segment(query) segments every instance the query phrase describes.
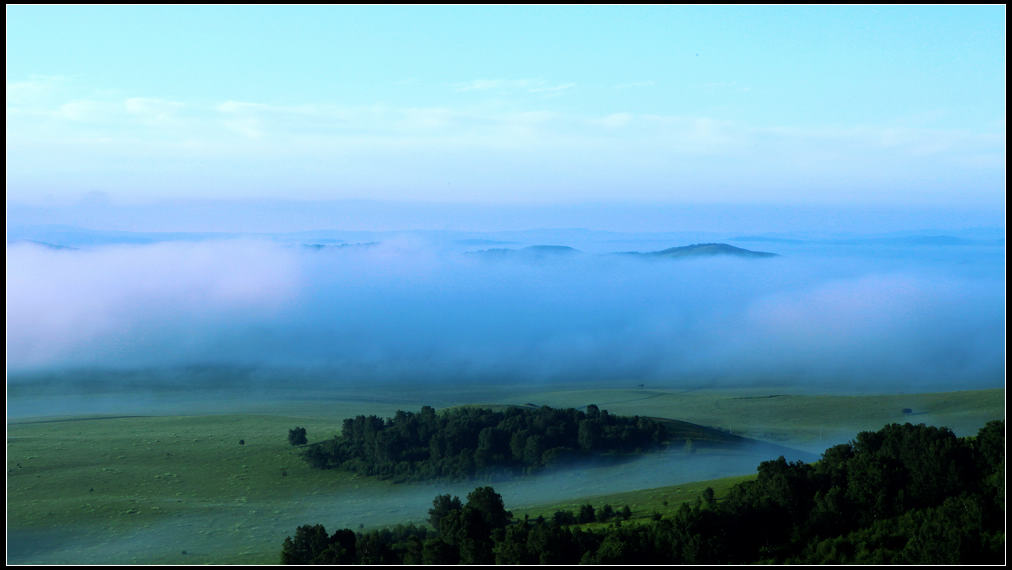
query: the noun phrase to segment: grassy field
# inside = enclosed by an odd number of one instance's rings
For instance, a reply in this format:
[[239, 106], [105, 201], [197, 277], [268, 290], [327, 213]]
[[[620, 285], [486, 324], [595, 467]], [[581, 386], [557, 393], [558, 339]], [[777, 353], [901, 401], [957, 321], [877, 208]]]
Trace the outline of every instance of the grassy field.
[[[136, 553], [117, 553], [120, 562], [262, 562], [267, 534], [257, 528], [282, 515], [294, 516], [318, 495], [367, 489], [377, 493], [390, 484], [310, 469], [286, 440], [288, 429], [300, 424], [317, 433], [324, 425], [299, 418], [253, 415], [113, 418], [8, 425], [8, 480], [7, 513], [9, 530], [61, 530], [72, 536], [107, 537], [111, 540], [168, 523], [179, 539], [179, 548], [150, 550], [140, 543]], [[88, 563], [98, 563], [103, 550], [100, 546], [84, 559]], [[215, 552], [215, 535], [232, 551]], [[188, 545], [185, 536], [195, 539]]]
[[989, 419], [1004, 418], [1004, 389], [933, 393], [901, 394], [822, 395], [794, 393], [784, 388], [738, 389], [677, 391], [644, 389], [571, 390], [528, 394], [534, 404], [554, 406], [570, 406], [593, 403], [616, 414], [667, 417], [708, 426], [717, 426], [748, 437], [819, 451], [829, 444], [850, 440], [858, 431], [875, 430], [888, 423], [921, 423], [950, 426], [959, 436], [972, 434]]
[[[277, 563], [281, 542], [301, 524], [322, 522], [330, 530], [343, 527], [358, 529], [423, 519], [434, 495], [446, 492], [463, 495], [479, 483], [399, 485], [338, 472], [311, 470], [287, 442], [288, 428], [306, 426], [310, 442], [328, 438], [338, 432], [343, 418], [366, 412], [391, 416], [396, 409], [416, 410], [426, 402], [441, 406], [466, 403], [525, 404], [580, 407], [593, 402], [613, 413], [674, 418], [722, 428], [785, 445], [811, 448], [898, 420], [953, 426], [958, 434], [972, 433], [988, 420], [1004, 418], [1004, 389], [932, 394], [882, 395], [803, 395], [762, 390], [674, 391], [639, 389], [552, 390], [522, 389], [443, 389], [424, 394], [378, 389], [373, 398], [364, 392], [346, 396], [250, 403], [227, 414], [103, 416], [23, 417], [8, 421], [7, 472], [8, 563], [244, 563]], [[636, 519], [670, 511], [711, 484], [720, 497], [732, 483], [751, 473], [739, 462], [728, 475], [738, 476], [713, 482], [664, 484], [664, 471], [672, 465], [658, 463], [656, 484], [615, 493], [587, 480], [590, 468], [501, 486], [508, 507], [518, 514], [549, 515], [559, 509], [575, 510], [582, 504], [630, 506]], [[627, 474], [651, 469], [633, 467], [612, 478], [636, 486]], [[713, 455], [713, 469], [698, 473], [719, 475], [725, 456]], [[612, 472], [599, 468], [598, 480], [608, 480]]]

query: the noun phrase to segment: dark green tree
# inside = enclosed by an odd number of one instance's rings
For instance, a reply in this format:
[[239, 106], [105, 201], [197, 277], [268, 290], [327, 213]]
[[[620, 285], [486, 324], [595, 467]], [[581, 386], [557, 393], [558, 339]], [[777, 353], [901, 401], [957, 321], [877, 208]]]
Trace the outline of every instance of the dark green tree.
[[474, 510], [480, 513], [482, 519], [489, 529], [499, 529], [504, 528], [511, 518], [512, 514], [505, 509], [502, 497], [489, 486], [483, 486], [476, 489], [468, 494], [466, 507]]
[[296, 427], [293, 429], [289, 430], [288, 439], [289, 443], [294, 446], [307, 444], [306, 428], [302, 427]]
[[572, 512], [564, 510], [559, 510], [554, 513], [552, 517], [552, 522], [558, 525], [568, 525], [577, 523], [577, 518]]
[[330, 545], [324, 525], [316, 525], [304, 525], [298, 527], [294, 538], [288, 537], [284, 540], [281, 556], [281, 564], [312, 564], [317, 557]]
[[423, 542], [422, 553], [422, 563], [428, 565], [456, 565], [460, 561], [458, 548], [449, 544], [439, 537], [430, 537]]
[[440, 526], [440, 521], [448, 514], [452, 511], [459, 511], [462, 507], [461, 500], [457, 496], [451, 497], [449, 494], [437, 496], [433, 501], [433, 506], [428, 512], [429, 516], [428, 521], [434, 529], [439, 530]]

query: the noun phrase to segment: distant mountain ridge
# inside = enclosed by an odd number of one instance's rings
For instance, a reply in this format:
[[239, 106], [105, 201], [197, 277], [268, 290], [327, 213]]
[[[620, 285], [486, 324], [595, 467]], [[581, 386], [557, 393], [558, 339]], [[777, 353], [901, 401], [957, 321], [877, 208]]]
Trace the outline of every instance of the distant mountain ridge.
[[[658, 251], [644, 252], [633, 251], [627, 252], [616, 252], [611, 255], [620, 255], [655, 258], [677, 258], [727, 256], [750, 258], [761, 258], [778, 257], [776, 253], [749, 250], [724, 243], [704, 243], [684, 246], [678, 246]], [[490, 258], [533, 259], [541, 259], [573, 256], [584, 253], [579, 250], [568, 246], [556, 245], [534, 245], [519, 249], [503, 248], [488, 249], [468, 252], [466, 253]]]
[[623, 252], [622, 255], [629, 255], [653, 257], [677, 258], [694, 257], [729, 256], [752, 258], [761, 258], [778, 257], [776, 253], [749, 250], [724, 243], [705, 243], [679, 246], [652, 252]]

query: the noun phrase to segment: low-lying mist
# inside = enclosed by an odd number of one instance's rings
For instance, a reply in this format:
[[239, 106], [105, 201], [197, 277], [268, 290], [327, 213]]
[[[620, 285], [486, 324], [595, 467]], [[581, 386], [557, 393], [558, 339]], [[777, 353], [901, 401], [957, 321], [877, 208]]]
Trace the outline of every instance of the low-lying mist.
[[[206, 365], [330, 370], [333, 383], [372, 381], [464, 382], [468, 383], [637, 380], [674, 385], [766, 382], [927, 390], [999, 386], [1004, 377], [1004, 245], [937, 247], [884, 245], [830, 246], [785, 240], [736, 245], [782, 254], [774, 258], [649, 259], [604, 254], [612, 243], [551, 243], [582, 249], [573, 255], [538, 257], [482, 255], [485, 248], [516, 248], [536, 243], [478, 245], [480, 240], [440, 242], [406, 234], [370, 244], [307, 244], [250, 239], [93, 246], [83, 249], [62, 249], [24, 242], [7, 245], [7, 360], [9, 373], [86, 368], [120, 369]], [[661, 249], [655, 241], [644, 240], [640, 251]], [[625, 251], [637, 244], [621, 242], [612, 251]]]
[[[478, 486], [491, 485], [503, 496], [505, 507], [521, 519], [519, 509], [571, 501], [604, 506], [595, 496], [664, 485], [678, 485], [694, 481], [753, 472], [759, 462], [775, 458], [766, 453], [746, 448], [736, 451], [692, 455], [679, 451], [652, 454], [624, 463], [555, 470], [539, 475], [507, 480], [489, 478], [464, 482], [412, 483], [335, 492], [317, 492], [306, 498], [291, 499], [282, 505], [280, 501], [230, 500], [204, 504], [202, 510], [164, 517], [113, 536], [84, 525], [42, 530], [13, 530], [8, 562], [18, 564], [104, 564], [171, 563], [186, 564], [219, 563], [222, 552], [247, 554], [280, 551], [284, 537], [293, 535], [301, 524], [324, 524], [329, 533], [345, 527], [356, 531], [405, 523], [427, 526], [427, 513], [435, 496], [449, 493], [463, 498]], [[803, 453], [788, 455], [787, 460], [812, 460], [816, 457]]]

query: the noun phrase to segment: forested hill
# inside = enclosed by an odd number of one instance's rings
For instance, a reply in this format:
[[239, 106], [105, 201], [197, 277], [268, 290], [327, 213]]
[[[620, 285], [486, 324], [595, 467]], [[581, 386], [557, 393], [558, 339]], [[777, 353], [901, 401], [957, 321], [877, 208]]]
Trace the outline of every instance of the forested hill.
[[383, 419], [373, 415], [344, 420], [341, 436], [309, 446], [304, 453], [305, 459], [317, 468], [336, 468], [400, 480], [418, 480], [436, 478], [467, 478], [483, 472], [531, 473], [550, 465], [591, 457], [615, 457], [657, 449], [673, 443], [687, 447], [740, 444], [744, 439], [724, 432], [687, 423], [636, 416], [615, 416], [591, 404], [586, 410], [525, 407], [506, 407], [498, 410], [470, 407], [453, 408], [439, 413], [427, 405], [417, 413], [398, 411], [394, 418]]
[[[688, 258], [724, 256], [744, 258], [764, 258], [779, 257], [776, 253], [749, 250], [724, 243], [702, 243], [668, 248], [663, 250], [646, 252], [632, 251], [614, 253], [610, 255], [630, 256], [645, 259]], [[468, 254], [482, 257], [488, 259], [506, 259], [536, 261], [567, 258], [578, 256], [584, 253], [569, 246], [553, 245], [536, 245], [520, 249], [498, 248], [467, 252]]]

